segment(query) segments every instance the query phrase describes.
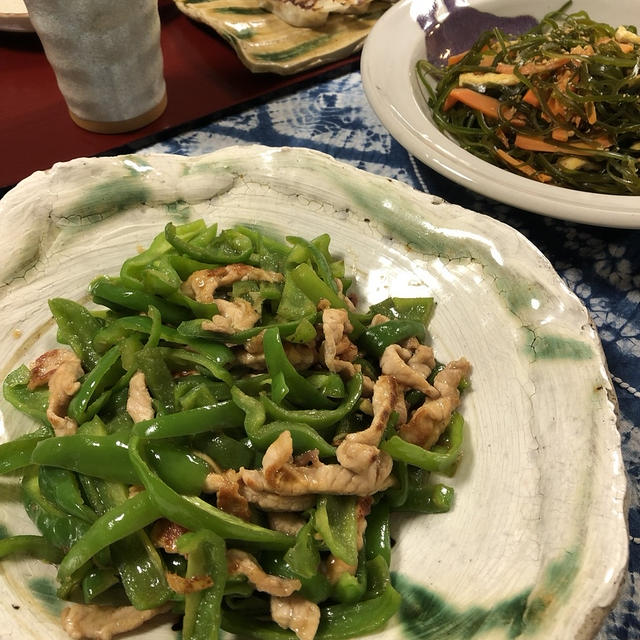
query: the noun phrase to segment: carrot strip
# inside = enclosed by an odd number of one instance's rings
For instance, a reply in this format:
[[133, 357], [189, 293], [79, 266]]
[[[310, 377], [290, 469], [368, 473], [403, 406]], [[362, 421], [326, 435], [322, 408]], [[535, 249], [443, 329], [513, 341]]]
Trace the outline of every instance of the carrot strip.
[[450, 91], [447, 99], [451, 98], [461, 102], [470, 108], [478, 110], [487, 116], [494, 119], [498, 119], [499, 115], [499, 110], [500, 104], [498, 100], [492, 97], [484, 95], [470, 89], [464, 88], [455, 88]]
[[450, 92], [445, 99], [443, 103], [443, 111], [445, 112], [449, 110], [451, 108], [459, 101], [457, 97]]
[[566, 109], [564, 105], [554, 96], [550, 96], [547, 102], [547, 107], [551, 113], [555, 116], [566, 116]]
[[560, 142], [568, 142], [569, 136], [569, 130], [561, 127], [557, 127], [552, 130], [551, 135], [552, 138]]
[[536, 108], [540, 108], [540, 102], [534, 92], [529, 88], [524, 95], [522, 101], [529, 104]]
[[501, 127], [498, 127], [495, 132], [497, 137], [505, 148], [509, 148], [509, 143], [507, 138], [506, 135]]
[[539, 152], [562, 153], [572, 153], [576, 155], [590, 155], [590, 152], [606, 148], [611, 145], [611, 141], [604, 136], [595, 139], [591, 142], [577, 141], [566, 147], [561, 147], [537, 137], [518, 134], [515, 138], [514, 145], [520, 149]]
[[[499, 119], [502, 107], [499, 101], [493, 97], [482, 94], [467, 88], [455, 88], [450, 91], [445, 102], [446, 106], [446, 101], [455, 101], [451, 105], [458, 101], [471, 108], [479, 111], [488, 117], [494, 119]], [[515, 113], [511, 114], [503, 114], [506, 119], [516, 126], [523, 126], [527, 123], [523, 118], [516, 116]], [[447, 110], [444, 105], [442, 109]]]
[[528, 164], [514, 158], [504, 151], [500, 149], [495, 149], [496, 153], [503, 161], [517, 169], [526, 175], [535, 179], [541, 182], [549, 182], [553, 179], [550, 175], [538, 172], [535, 168]]
[[541, 152], [558, 152], [562, 150], [556, 145], [547, 142], [540, 138], [518, 134], [515, 139], [514, 143], [516, 147], [526, 150]]
[[447, 66], [451, 66], [461, 61], [469, 52], [469, 50], [467, 50], [463, 52], [462, 53], [450, 55], [447, 60]]
[[503, 63], [498, 63], [496, 66], [496, 72], [499, 73], [504, 73], [513, 74], [516, 65]]

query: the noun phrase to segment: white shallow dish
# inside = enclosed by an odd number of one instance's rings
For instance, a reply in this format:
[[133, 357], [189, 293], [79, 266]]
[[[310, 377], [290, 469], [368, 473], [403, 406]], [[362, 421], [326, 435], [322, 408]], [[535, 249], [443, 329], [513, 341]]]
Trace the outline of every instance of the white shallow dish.
[[[200, 157], [157, 155], [73, 160], [25, 179], [0, 202], [0, 371], [1, 376], [55, 344], [55, 333], [45, 300], [56, 295], [85, 301], [87, 282], [98, 273], [116, 273], [123, 259], [145, 245], [167, 222], [203, 218], [224, 228], [238, 222], [261, 225], [283, 235], [294, 233], [310, 238], [328, 231], [334, 251], [343, 255], [356, 280], [359, 299], [374, 302], [389, 296], [434, 296], [438, 304], [430, 329], [435, 352], [442, 361], [465, 355], [473, 363], [472, 390], [466, 393], [461, 410], [467, 422], [463, 460], [454, 478], [444, 480], [456, 487], [456, 506], [445, 515], [399, 517], [394, 524], [393, 570], [405, 601], [400, 613], [378, 637], [386, 640], [425, 637], [441, 640], [477, 639], [580, 640], [592, 638], [615, 599], [625, 574], [628, 550], [624, 502], [626, 483], [616, 422], [616, 400], [598, 337], [585, 309], [537, 249], [515, 230], [490, 218], [445, 203], [389, 179], [369, 174], [311, 150], [233, 147]], [[53, 597], [55, 569], [29, 560], [8, 560], [0, 564], [0, 600], [7, 605], [0, 612], [4, 639], [64, 638], [55, 615], [63, 605]], [[12, 534], [35, 531], [17, 501], [16, 478], [1, 478], [0, 524]], [[3, 440], [33, 429], [35, 425], [2, 400]], [[168, 624], [138, 633], [142, 638], [175, 638]]]
[[30, 20], [26, 6], [22, 0], [0, 0], [0, 31], [33, 32], [34, 30]]
[[[415, 62], [426, 57], [425, 35], [417, 20], [435, 7], [439, 21], [447, 20], [447, 7], [467, 4], [475, 9], [505, 17], [527, 14], [539, 19], [550, 11], [558, 9], [562, 3], [555, 0], [455, 0], [401, 0], [378, 21], [365, 42], [361, 62], [363, 85], [367, 98], [378, 117], [394, 138], [412, 154], [431, 168], [467, 188], [510, 205], [556, 218], [606, 227], [640, 228], [640, 196], [614, 196], [584, 192], [539, 183], [483, 161], [459, 147], [457, 143], [439, 130], [433, 121], [415, 73]], [[640, 4], [635, 0], [619, 0], [612, 2], [597, 0], [574, 0], [570, 11], [586, 10], [592, 18], [614, 25], [625, 24], [640, 25]]]

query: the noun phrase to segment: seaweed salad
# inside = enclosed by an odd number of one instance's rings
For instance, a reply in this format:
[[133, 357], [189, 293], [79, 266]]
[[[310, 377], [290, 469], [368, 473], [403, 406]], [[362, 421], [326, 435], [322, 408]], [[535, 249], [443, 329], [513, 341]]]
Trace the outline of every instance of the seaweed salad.
[[640, 195], [638, 164], [640, 156], [640, 39], [635, 26], [612, 26], [592, 20], [586, 12], [567, 13], [569, 3], [548, 14], [534, 28], [519, 36], [512, 36], [497, 28], [484, 32], [469, 50], [449, 57], [446, 67], [438, 67], [425, 60], [418, 61], [416, 68], [418, 77], [427, 94], [435, 125], [458, 142], [463, 149], [486, 161], [538, 181], [572, 189], [615, 195]]

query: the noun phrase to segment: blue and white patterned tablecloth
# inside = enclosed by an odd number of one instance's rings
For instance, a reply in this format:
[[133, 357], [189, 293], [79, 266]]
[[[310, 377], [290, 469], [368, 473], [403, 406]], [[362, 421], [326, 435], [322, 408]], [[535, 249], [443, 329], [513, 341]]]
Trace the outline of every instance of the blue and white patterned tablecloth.
[[324, 79], [313, 86], [224, 118], [143, 149], [149, 151], [197, 155], [235, 144], [259, 143], [271, 146], [304, 146], [322, 151], [367, 171], [397, 179], [421, 190], [441, 196], [448, 201], [492, 216], [516, 228], [527, 237], [545, 254], [568, 285], [589, 309], [598, 328], [619, 400], [623, 453], [629, 478], [629, 528], [630, 560], [628, 578], [616, 607], [607, 620], [597, 640], [637, 640], [640, 636], [640, 506], [638, 487], [640, 475], [640, 231], [615, 230], [568, 223], [514, 209], [468, 191], [440, 176], [409, 155], [385, 130], [368, 104], [362, 88], [360, 73], [355, 71], [336, 78]]

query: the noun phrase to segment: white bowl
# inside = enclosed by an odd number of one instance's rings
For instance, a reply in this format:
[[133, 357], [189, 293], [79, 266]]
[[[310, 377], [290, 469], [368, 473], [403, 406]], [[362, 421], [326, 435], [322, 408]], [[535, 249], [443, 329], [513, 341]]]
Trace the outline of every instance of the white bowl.
[[[485, 162], [459, 147], [457, 143], [438, 129], [431, 118], [430, 111], [415, 72], [415, 62], [426, 57], [425, 35], [416, 19], [435, 6], [446, 20], [446, 6], [467, 4], [476, 9], [502, 16], [531, 15], [539, 19], [550, 11], [558, 9], [562, 3], [555, 0], [472, 0], [468, 2], [436, 0], [402, 0], [385, 14], [374, 27], [365, 42], [361, 62], [362, 76], [365, 93], [374, 111], [393, 137], [417, 158], [436, 171], [467, 188], [513, 206], [561, 219], [608, 227], [640, 228], [640, 196], [620, 196], [588, 193], [536, 182]], [[614, 25], [633, 24], [640, 26], [640, 3], [635, 0], [618, 0], [611, 2], [596, 0], [574, 0], [570, 11], [586, 10], [592, 18]]]

